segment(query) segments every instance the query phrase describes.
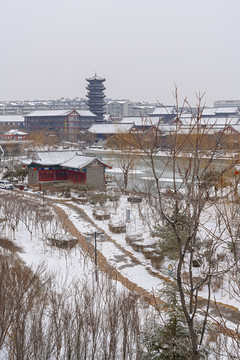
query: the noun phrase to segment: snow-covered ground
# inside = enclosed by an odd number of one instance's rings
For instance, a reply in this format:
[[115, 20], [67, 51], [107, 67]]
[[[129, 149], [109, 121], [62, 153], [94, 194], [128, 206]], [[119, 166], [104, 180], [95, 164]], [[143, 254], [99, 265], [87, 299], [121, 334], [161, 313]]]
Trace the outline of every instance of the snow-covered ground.
[[[135, 284], [151, 293], [157, 294], [161, 289], [165, 281], [156, 275], [159, 274], [163, 277], [171, 279], [168, 269], [169, 262], [165, 262], [162, 268], [156, 270], [148, 259], [140, 252], [134, 250], [126, 241], [126, 234], [133, 235], [139, 235], [143, 240], [144, 245], [152, 248], [154, 240], [150, 235], [150, 231], [147, 225], [147, 220], [153, 223], [154, 219], [148, 218], [145, 222], [143, 217], [139, 217], [139, 211], [144, 212], [144, 201], [140, 204], [133, 203], [129, 203], [126, 196], [122, 195], [118, 202], [106, 202], [105, 209], [110, 213], [110, 221], [115, 224], [126, 223], [126, 233], [114, 234], [109, 229], [109, 220], [96, 220], [93, 215], [93, 211], [97, 207], [88, 203], [81, 205], [69, 200], [57, 205], [63, 209], [79, 232], [84, 235], [92, 233], [92, 242], [94, 245], [94, 232], [100, 230], [106, 234], [104, 242], [97, 236], [97, 250], [102, 253], [110, 265], [111, 265], [125, 277]], [[81, 278], [81, 275], [94, 272], [94, 267], [90, 259], [77, 247], [69, 251], [61, 250], [51, 247], [41, 240], [41, 234], [37, 233], [31, 238], [30, 234], [21, 222], [20, 222], [16, 232], [16, 244], [23, 248], [24, 252], [20, 255], [28, 265], [35, 266], [43, 261], [47, 269], [57, 275], [58, 282], [69, 283]], [[234, 298], [229, 293], [227, 278], [222, 287], [212, 294], [212, 300], [233, 306], [240, 309], [239, 299]], [[86, 213], [95, 225], [86, 220], [81, 217], [76, 209], [78, 207]], [[207, 289], [203, 288], [199, 293], [203, 298], [207, 298]], [[126, 221], [126, 210], [130, 211], [130, 221]], [[24, 193], [26, 198], [34, 194], [29, 191]], [[48, 196], [52, 203], [59, 198]], [[205, 214], [209, 222], [210, 214]], [[37, 195], [37, 196], [41, 202], [41, 195]], [[75, 209], [67, 205], [75, 205]], [[34, 196], [36, 199], [36, 192]]]
[[[92, 234], [92, 242], [94, 246], [94, 233], [104, 232], [105, 236], [104, 241], [97, 235], [97, 250], [103, 254], [109, 264], [130, 281], [150, 293], [156, 295], [164, 286], [166, 277], [171, 280], [168, 264], [175, 265], [170, 261], [165, 261], [160, 269], [155, 269], [150, 260], [145, 257], [142, 252], [136, 251], [126, 242], [126, 235], [134, 235], [143, 239], [142, 243], [147, 247], [152, 248], [155, 240], [151, 236], [149, 227], [154, 225], [156, 220], [143, 199], [141, 203], [129, 203], [128, 196], [122, 195], [117, 201], [107, 201], [103, 207], [89, 203], [79, 203], [79, 197], [72, 193], [72, 199], [66, 199], [46, 194], [45, 207], [42, 207], [42, 213], [47, 208], [46, 203], [54, 204], [64, 211], [75, 227], [83, 235]], [[49, 245], [46, 240], [46, 233], [51, 234], [55, 225], [48, 225], [43, 234], [39, 226], [32, 228], [32, 235], [21, 220], [19, 221], [14, 234], [9, 226], [2, 231], [2, 235], [12, 239], [14, 243], [24, 250], [18, 255], [31, 267], [37, 268], [39, 264], [44, 264], [46, 271], [55, 275], [56, 286], [60, 291], [64, 288], [68, 288], [71, 284], [85, 282], [88, 278], [90, 283], [94, 283], [95, 276], [94, 256], [90, 259], [79, 245], [70, 250], [60, 249]], [[230, 296], [228, 278], [226, 277], [223, 285], [212, 294], [212, 301], [232, 306], [240, 310], [239, 297]], [[30, 191], [12, 191], [22, 199], [33, 199], [42, 205], [42, 193]], [[206, 209], [202, 220], [210, 231], [215, 229], [214, 215], [211, 209]], [[126, 232], [118, 234], [109, 231], [109, 221], [113, 224], [126, 223]], [[110, 220], [96, 220], [93, 215], [93, 211], [104, 209], [110, 214]], [[225, 325], [234, 330], [238, 324], [238, 319], [234, 318], [235, 314], [230, 312], [231, 308], [229, 306], [229, 315]], [[207, 298], [207, 289], [203, 288], [199, 293], [203, 298]], [[206, 235], [206, 229], [202, 228], [199, 233], [204, 239]], [[123, 286], [119, 281], [117, 289], [122, 290]], [[11, 192], [0, 191], [0, 196]], [[214, 317], [220, 321], [220, 317], [215, 312]], [[78, 210], [83, 210], [89, 219], [85, 216]], [[199, 269], [194, 269], [196, 276]], [[126, 219], [130, 212], [130, 220]], [[227, 233], [222, 235], [226, 237]]]
[[[45, 195], [50, 204], [55, 204], [65, 212], [80, 234], [85, 235], [92, 233], [92, 245], [94, 245], [94, 232], [102, 231], [105, 235], [104, 241], [97, 235], [97, 250], [103, 254], [109, 264], [114, 268], [124, 277], [139, 287], [156, 296], [163, 287], [167, 278], [171, 280], [168, 265], [175, 266], [173, 261], [164, 261], [161, 268], [157, 269], [152, 265], [151, 261], [144, 256], [142, 252], [134, 250], [126, 241], [126, 235], [134, 235], [143, 239], [142, 244], [152, 250], [155, 239], [150, 236], [150, 229], [157, 221], [143, 199], [141, 203], [129, 203], [127, 195], [121, 195], [119, 200], [106, 202], [103, 207], [84, 202], [80, 204], [78, 196], [73, 193], [71, 199], [66, 199], [55, 196]], [[48, 244], [39, 227], [30, 234], [23, 222], [20, 221], [15, 231], [14, 243], [22, 248], [23, 252], [18, 255], [31, 267], [37, 268], [39, 264], [44, 264], [47, 272], [55, 275], [56, 286], [60, 290], [67, 287], [76, 282], [80, 283], [89, 278], [89, 283], [93, 282], [95, 274], [94, 257], [92, 253], [92, 259], [78, 246], [70, 250], [59, 249]], [[229, 319], [226, 323], [229, 328], [235, 329], [239, 318], [235, 318], [231, 311], [231, 307], [240, 310], [239, 294], [231, 295], [229, 279], [227, 275], [219, 288], [211, 294], [211, 301], [227, 305], [224, 309]], [[30, 191], [13, 191], [13, 194], [42, 203], [42, 193]], [[207, 224], [208, 229], [214, 229], [215, 225], [214, 215], [211, 209], [207, 209], [203, 216], [203, 223]], [[115, 234], [109, 230], [109, 222], [115, 224], [126, 223], [126, 233]], [[105, 209], [110, 215], [110, 220], [96, 220], [93, 215], [93, 210], [100, 210]], [[207, 298], [207, 287], [203, 287], [199, 294], [202, 298]], [[13, 238], [10, 229], [6, 227], [5, 232], [6, 237]], [[201, 229], [200, 233], [203, 239], [206, 235], [206, 229]], [[79, 209], [84, 211], [90, 219], [82, 216]], [[119, 281], [117, 289], [122, 289], [123, 285]], [[130, 221], [126, 220], [127, 212], [130, 213]], [[197, 277], [199, 268], [193, 269]], [[0, 197], [8, 192], [1, 190]], [[213, 318], [218, 318], [216, 311]], [[50, 227], [47, 232], [52, 233]], [[98, 271], [100, 276], [100, 268]]]
[[[121, 252], [118, 248], [108, 241], [103, 243], [101, 242], [98, 248], [112, 265], [113, 265], [125, 276], [138, 285], [150, 292], [152, 291], [156, 292], [161, 289], [164, 281], [149, 273], [149, 272], [146, 268], [156, 271], [149, 260], [147, 260], [141, 252], [134, 251], [132, 247], [126, 243], [126, 234], [139, 234], [144, 240], [144, 244], [149, 246], [153, 245], [153, 241], [146, 223], [139, 216], [138, 204], [130, 204], [127, 200], [127, 196], [122, 196], [119, 201], [117, 208], [114, 209], [114, 205], [109, 203], [106, 206], [111, 215], [111, 220], [117, 224], [125, 221], [126, 217], [126, 210], [129, 209], [131, 220], [127, 224], [126, 233], [119, 234], [115, 234], [110, 231], [108, 226], [109, 220], [96, 220], [93, 215], [94, 206], [89, 204], [82, 205], [80, 206], [97, 226], [97, 227], [102, 229], [107, 235], [113, 239], [125, 249], [136, 257], [142, 265], [137, 265], [125, 266], [127, 263], [127, 257], [121, 261], [117, 259]], [[240, 302], [229, 294], [228, 285], [226, 288], [222, 288], [212, 294], [212, 300], [231, 305], [239, 309], [240, 309]], [[66, 212], [76, 227], [83, 233], [89, 232], [84, 227], [83, 221], [79, 221], [78, 217], [74, 211], [66, 206], [61, 206]], [[168, 267], [169, 263], [165, 263], [163, 267], [158, 271], [162, 276], [171, 278], [168, 272]], [[209, 222], [209, 227], [213, 227], [216, 225], [210, 219], [211, 211], [210, 214], [206, 213], [205, 216]], [[207, 298], [207, 289], [203, 288], [200, 292], [201, 296]], [[198, 270], [196, 268], [196, 276]]]

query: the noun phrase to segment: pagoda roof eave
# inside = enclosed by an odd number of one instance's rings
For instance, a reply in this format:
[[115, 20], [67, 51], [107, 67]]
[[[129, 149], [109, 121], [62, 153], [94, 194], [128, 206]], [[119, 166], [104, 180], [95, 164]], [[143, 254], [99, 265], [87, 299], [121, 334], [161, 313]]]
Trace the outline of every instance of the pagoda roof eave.
[[93, 77], [85, 79], [87, 80], [85, 81], [91, 81], [95, 80], [102, 81], [106, 81], [106, 79], [104, 78], [102, 78], [98, 76], [95, 74]]

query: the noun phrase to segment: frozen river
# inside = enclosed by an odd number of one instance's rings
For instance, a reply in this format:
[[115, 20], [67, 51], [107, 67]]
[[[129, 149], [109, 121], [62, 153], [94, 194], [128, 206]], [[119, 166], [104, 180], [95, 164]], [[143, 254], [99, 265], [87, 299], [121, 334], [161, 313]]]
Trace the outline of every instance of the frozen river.
[[[142, 190], [144, 187], [148, 187], [153, 181], [153, 175], [151, 167], [147, 158], [143, 158], [135, 165], [133, 170], [129, 174], [129, 188], [135, 187]], [[102, 159], [102, 161], [112, 166], [112, 169], [107, 169], [105, 174], [117, 182], [119, 181], [123, 183], [123, 175], [122, 171], [120, 167], [120, 162], [122, 157], [121, 154], [99, 150], [98, 152], [95, 151], [91, 153], [89, 150], [88, 154], [91, 155], [96, 156]], [[169, 157], [167, 155], [163, 156], [157, 156], [154, 161], [157, 173], [160, 182], [163, 187], [169, 186], [173, 183], [173, 179], [172, 164]], [[214, 169], [219, 170], [226, 165], [225, 160], [217, 159], [213, 163]], [[183, 171], [188, 165], [188, 161], [184, 158], [178, 158], [178, 167]], [[180, 175], [178, 172], [176, 175], [176, 182], [181, 184], [182, 180]]]

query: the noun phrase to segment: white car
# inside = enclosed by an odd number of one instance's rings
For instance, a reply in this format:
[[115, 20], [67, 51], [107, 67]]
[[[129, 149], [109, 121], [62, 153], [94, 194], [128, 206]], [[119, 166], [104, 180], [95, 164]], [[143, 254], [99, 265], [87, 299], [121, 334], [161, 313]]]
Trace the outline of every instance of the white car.
[[11, 183], [7, 180], [0, 180], [0, 189], [13, 190], [14, 188], [13, 184]]

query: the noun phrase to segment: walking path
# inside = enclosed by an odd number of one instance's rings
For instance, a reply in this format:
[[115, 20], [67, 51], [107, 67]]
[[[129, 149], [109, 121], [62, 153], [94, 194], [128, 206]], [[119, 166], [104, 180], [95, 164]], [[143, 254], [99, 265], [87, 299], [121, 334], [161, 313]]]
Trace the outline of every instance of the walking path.
[[[115, 266], [111, 265], [108, 260], [104, 257], [102, 253], [98, 251], [98, 264], [99, 268], [113, 278], [120, 282], [130, 290], [143, 298], [149, 303], [153, 305], [164, 303], [160, 299], [151, 292], [139, 286], [127, 277], [122, 275], [120, 271], [123, 269], [125, 263], [127, 267], [132, 266], [137, 273], [139, 267], [143, 267], [148, 275], [151, 277], [151, 282], [153, 277], [159, 282], [167, 281], [170, 282], [170, 279], [161, 275], [157, 271], [155, 272], [149, 267], [142, 264], [136, 257], [115, 241], [115, 240], [105, 233], [105, 242], [112, 242], [115, 248], [122, 252], [114, 257]], [[209, 314], [213, 318], [219, 317], [219, 315], [237, 325], [240, 325], [240, 311], [236, 308], [230, 305], [211, 301]], [[79, 243], [86, 253], [93, 257], [94, 255], [94, 245], [87, 243], [86, 239], [68, 217], [69, 231], [79, 239]], [[77, 206], [64, 202], [64, 205], [80, 216], [85, 221], [86, 221], [94, 227], [96, 231], [104, 231], [96, 225], [88, 216], [84, 211]], [[55, 210], [61, 218], [66, 217], [66, 212], [61, 208], [55, 204], [53, 206]], [[199, 305], [201, 309], [206, 303], [206, 299], [202, 298], [201, 297]], [[63, 203], [62, 201], [58, 201], [59, 203]]]
[[[86, 233], [101, 232], [105, 232], [105, 240], [101, 244], [98, 239], [98, 249], [97, 253], [98, 263], [98, 268], [108, 276], [120, 282], [132, 292], [152, 305], [159, 305], [164, 303], [157, 295], [158, 290], [161, 289], [164, 282], [172, 281], [151, 268], [148, 263], [144, 263], [127, 250], [98, 226], [92, 220], [80, 207], [66, 201], [50, 198], [49, 202], [61, 220], [68, 229], [71, 234], [78, 239], [80, 245], [84, 252], [94, 260], [94, 245], [86, 241]], [[231, 321], [233, 324], [240, 325], [240, 311], [236, 308], [228, 304], [216, 303], [212, 301], [210, 305], [210, 316], [215, 319], [216, 317], [220, 318], [220, 314], [225, 319]], [[206, 299], [201, 298], [199, 305], [201, 309], [206, 303]], [[24, 193], [24, 196], [36, 199], [36, 197], [29, 194]], [[139, 283], [143, 284], [141, 287]], [[83, 233], [84, 226], [85, 229]]]
[[[123, 266], [122, 264], [126, 263], [129, 268], [130, 266], [134, 267], [137, 265], [141, 266], [140, 261], [120, 245], [113, 239], [105, 233], [105, 238], [104, 242], [111, 242], [123, 254], [115, 256], [115, 261], [116, 267], [109, 263], [103, 254], [99, 251], [97, 251], [98, 264], [98, 268], [105, 273], [111, 278], [115, 279], [123, 284], [127, 288], [132, 292], [141, 297], [149, 303], [153, 305], [165, 303], [158, 298], [142, 287], [138, 286], [137, 284], [130, 280], [125, 276], [123, 276], [117, 268], [117, 265]], [[94, 245], [87, 242], [86, 237], [81, 234], [77, 228], [69, 218], [69, 216], [66, 220], [66, 212], [62, 208], [55, 204], [52, 206], [58, 215], [64, 222], [68, 227], [69, 232], [78, 239], [79, 243], [82, 248], [88, 255], [94, 259]], [[95, 229], [96, 231], [103, 232], [103, 230], [97, 226], [93, 222], [87, 215], [83, 210], [78, 207], [71, 204], [67, 204], [64, 202], [64, 206], [66, 206], [73, 210], [80, 216], [82, 220], [89, 222]], [[163, 280], [168, 281], [170, 280], [168, 279], [156, 273], [156, 274], [151, 273], [150, 269], [147, 269], [151, 275]], [[63, 203], [60, 201], [56, 201], [59, 203]]]

